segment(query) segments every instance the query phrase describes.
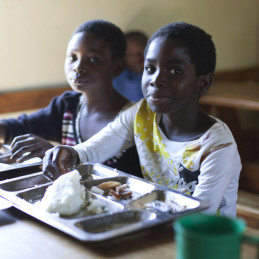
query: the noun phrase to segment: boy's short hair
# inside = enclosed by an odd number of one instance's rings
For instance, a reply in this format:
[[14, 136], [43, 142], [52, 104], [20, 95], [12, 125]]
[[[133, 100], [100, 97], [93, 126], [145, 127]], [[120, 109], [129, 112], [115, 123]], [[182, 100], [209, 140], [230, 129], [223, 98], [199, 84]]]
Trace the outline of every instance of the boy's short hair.
[[213, 73], [215, 69], [216, 63], [216, 52], [214, 44], [211, 35], [207, 34], [205, 31], [198, 27], [184, 22], [179, 22], [175, 23], [171, 23], [161, 28], [154, 33], [148, 41], [144, 54], [146, 56], [147, 51], [151, 42], [155, 39], [160, 37], [168, 39], [169, 38], [173, 38], [181, 40], [186, 45], [189, 50], [191, 60], [195, 66], [197, 75], [205, 75], [209, 73]]
[[82, 24], [76, 29], [72, 35], [72, 36], [77, 33], [83, 32], [88, 33], [92, 33], [103, 39], [106, 43], [110, 46], [113, 58], [123, 58], [125, 57], [126, 49], [126, 40], [124, 34], [121, 29], [114, 24], [108, 21], [102, 20], [89, 20]]
[[140, 31], [130, 31], [125, 33], [126, 41], [128, 40], [135, 41], [145, 46], [146, 46], [146, 44], [148, 40], [148, 38], [146, 34]]

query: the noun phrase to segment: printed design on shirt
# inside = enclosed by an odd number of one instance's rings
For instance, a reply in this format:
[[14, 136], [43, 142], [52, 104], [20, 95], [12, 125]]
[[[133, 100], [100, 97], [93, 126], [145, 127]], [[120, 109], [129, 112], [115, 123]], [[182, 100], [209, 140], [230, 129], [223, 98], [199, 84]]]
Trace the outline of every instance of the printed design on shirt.
[[198, 177], [200, 173], [200, 170], [192, 171], [189, 170], [183, 166], [182, 165], [182, 170], [179, 171], [180, 179], [178, 182], [178, 188], [182, 189], [186, 189], [182, 192], [189, 194], [193, 194], [194, 190], [195, 190], [196, 186], [198, 183]]
[[150, 109], [147, 103], [144, 101], [136, 114], [134, 126], [134, 131], [138, 144], [139, 151], [142, 156], [140, 160], [144, 177], [149, 180], [169, 187], [189, 194], [193, 193], [195, 188], [198, 183], [199, 167], [196, 171], [193, 166], [193, 161], [195, 158], [197, 153], [200, 149], [200, 145], [196, 146], [187, 146], [183, 152], [178, 155], [178, 159], [173, 159], [170, 155], [159, 131], [156, 121], [156, 115]]
[[207, 156], [220, 149], [231, 145], [231, 143], [216, 145], [207, 150], [202, 150], [207, 141], [212, 137], [212, 133], [210, 130], [207, 134], [194, 144], [186, 146], [182, 145], [180, 150], [176, 150], [175, 154], [169, 153], [160, 133], [159, 129], [156, 122], [156, 115], [150, 109], [146, 101], [143, 101], [136, 115], [135, 119], [134, 128], [135, 138], [139, 151], [141, 155], [140, 160], [143, 175], [147, 180], [152, 181], [189, 194], [193, 193], [198, 183], [198, 177], [200, 173], [200, 166], [202, 162]]
[[220, 144], [212, 147], [204, 153], [201, 159], [201, 162], [205, 160], [208, 156], [218, 150], [229, 146], [233, 144], [232, 142], [228, 142], [230, 143]]
[[196, 153], [200, 150], [201, 146], [202, 145], [188, 145], [190, 146], [186, 146], [185, 151], [183, 154], [183, 163], [186, 168], [190, 170], [193, 169], [194, 164], [193, 162], [196, 156]]
[[62, 144], [65, 145], [69, 145], [71, 146], [76, 145], [76, 142], [74, 138], [73, 120], [73, 113], [70, 111], [66, 111], [63, 116], [62, 127]]
[[211, 132], [209, 132], [201, 141], [201, 143], [197, 143], [192, 145], [189, 145], [185, 147], [185, 151], [183, 153], [183, 163], [186, 168], [190, 170], [194, 170], [194, 162], [198, 152], [200, 151], [203, 143], [211, 136]]

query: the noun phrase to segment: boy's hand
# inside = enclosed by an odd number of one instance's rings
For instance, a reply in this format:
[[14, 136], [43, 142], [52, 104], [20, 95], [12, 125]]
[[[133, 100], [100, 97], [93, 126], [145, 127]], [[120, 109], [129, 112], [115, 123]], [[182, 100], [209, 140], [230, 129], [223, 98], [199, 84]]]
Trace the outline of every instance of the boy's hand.
[[26, 134], [24, 135], [18, 136], [14, 138], [11, 144], [11, 148], [12, 154], [11, 158], [12, 160], [20, 163], [32, 158], [37, 157], [43, 158], [47, 150], [53, 147], [53, 145], [46, 140], [32, 134]]
[[72, 147], [68, 146], [57, 146], [47, 151], [44, 158], [43, 159], [43, 174], [48, 178], [52, 180], [56, 179], [61, 175], [73, 170], [74, 166], [79, 162], [78, 154], [77, 153]]

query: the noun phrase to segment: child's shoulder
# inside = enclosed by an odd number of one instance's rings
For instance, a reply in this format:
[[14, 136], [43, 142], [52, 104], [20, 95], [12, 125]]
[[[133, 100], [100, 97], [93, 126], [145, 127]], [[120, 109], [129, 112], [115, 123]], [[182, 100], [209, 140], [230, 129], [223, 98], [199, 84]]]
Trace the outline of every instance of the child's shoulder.
[[78, 104], [82, 95], [83, 94], [73, 91], [65, 91], [60, 95], [52, 99], [51, 104], [52, 105], [59, 107], [77, 107]]
[[61, 94], [62, 99], [63, 98], [81, 98], [79, 97], [83, 94], [82, 93], [77, 92], [69, 90], [64, 92]]
[[59, 96], [57, 98], [60, 102], [71, 103], [69, 102], [78, 103], [80, 98], [81, 98], [82, 94], [83, 93], [79, 93], [74, 91], [66, 91], [64, 92]]
[[224, 122], [219, 119], [215, 117], [212, 118], [214, 118], [216, 122], [205, 132], [201, 138], [202, 142], [222, 143], [235, 143], [235, 141], [231, 131], [228, 126]]

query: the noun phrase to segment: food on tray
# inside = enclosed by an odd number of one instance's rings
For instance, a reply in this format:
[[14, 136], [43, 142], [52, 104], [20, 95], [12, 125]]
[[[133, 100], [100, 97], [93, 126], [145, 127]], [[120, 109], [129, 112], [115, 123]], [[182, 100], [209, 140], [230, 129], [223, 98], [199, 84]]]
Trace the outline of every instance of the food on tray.
[[131, 198], [132, 196], [132, 192], [129, 188], [127, 184], [122, 184], [124, 185], [117, 186], [114, 191], [114, 189], [111, 189], [109, 195], [114, 196], [117, 200]]
[[154, 209], [160, 212], [173, 213], [184, 211], [186, 208], [186, 206], [182, 205], [180, 205], [172, 200], [164, 201], [157, 200], [145, 204], [145, 207], [148, 209]]
[[92, 198], [87, 199], [85, 187], [80, 184], [81, 176], [77, 170], [73, 170], [73, 171], [63, 175], [58, 178], [52, 185], [48, 187], [43, 198], [40, 202], [39, 205], [45, 210], [52, 213], [57, 213], [60, 215], [69, 216], [78, 213], [84, 206], [86, 211], [91, 214], [100, 214], [107, 211], [106, 207], [99, 200]]
[[107, 195], [113, 197], [117, 200], [131, 198], [132, 196], [132, 192], [127, 184], [121, 184], [120, 182], [114, 181], [108, 181], [102, 183], [97, 186], [93, 186], [91, 187], [91, 191], [97, 194], [103, 195]]
[[100, 214], [104, 212], [107, 212], [107, 209], [100, 200], [90, 198], [89, 201], [89, 203], [86, 208], [87, 212], [89, 212], [91, 214]]
[[97, 187], [102, 190], [106, 190], [115, 189], [117, 187], [121, 185], [121, 183], [116, 181], [107, 181], [105, 182], [104, 182], [98, 185]]
[[92, 192], [100, 195], [104, 195], [105, 192], [103, 192], [105, 191], [95, 186], [92, 186], [91, 189]]
[[[192, 197], [170, 190], [166, 190], [157, 185], [153, 185], [139, 179], [127, 177], [119, 172], [117, 177], [110, 178], [109, 173], [113, 171], [100, 164], [89, 165], [85, 164], [83, 168], [80, 168], [80, 175], [76, 172], [59, 177], [64, 179], [60, 190], [51, 191], [56, 194], [60, 194], [68, 195], [71, 188], [73, 192], [76, 190], [80, 200], [81, 198], [81, 182], [85, 188], [85, 206], [74, 215], [63, 217], [57, 213], [45, 213], [41, 207], [41, 203], [40, 199], [50, 184], [45, 178], [42, 172], [6, 180], [0, 183], [0, 195], [15, 205], [18, 209], [55, 228], [76, 238], [81, 241], [88, 241], [93, 242], [105, 240], [127, 234], [133, 231], [142, 230], [160, 224], [167, 223], [176, 219], [180, 213], [162, 212], [166, 208], [168, 203], [176, 209], [179, 205], [179, 210], [191, 213], [203, 210], [208, 208], [208, 204]], [[109, 196], [107, 196], [110, 190], [106, 192], [97, 187], [99, 183], [113, 180], [121, 183], [115, 187]], [[116, 199], [114, 195], [120, 194], [119, 199], [130, 196], [132, 190], [132, 196], [130, 200], [125, 200], [113, 201]], [[56, 198], [49, 197], [47, 203], [51, 203], [55, 202]], [[74, 197], [65, 202], [73, 203], [77, 200]], [[94, 175], [91, 180], [85, 177], [90, 174]], [[70, 176], [74, 184], [66, 182]], [[95, 216], [104, 212], [110, 212], [105, 214]], [[161, 209], [160, 212], [153, 207]], [[43, 182], [37, 181], [44, 178]]]
[[71, 215], [76, 213], [87, 204], [85, 187], [80, 183], [81, 176], [77, 170], [73, 170], [73, 171], [66, 174], [62, 175], [56, 180], [54, 181], [52, 185], [48, 187], [42, 200], [40, 206], [49, 212], [54, 213], [58, 213], [61, 215]]

